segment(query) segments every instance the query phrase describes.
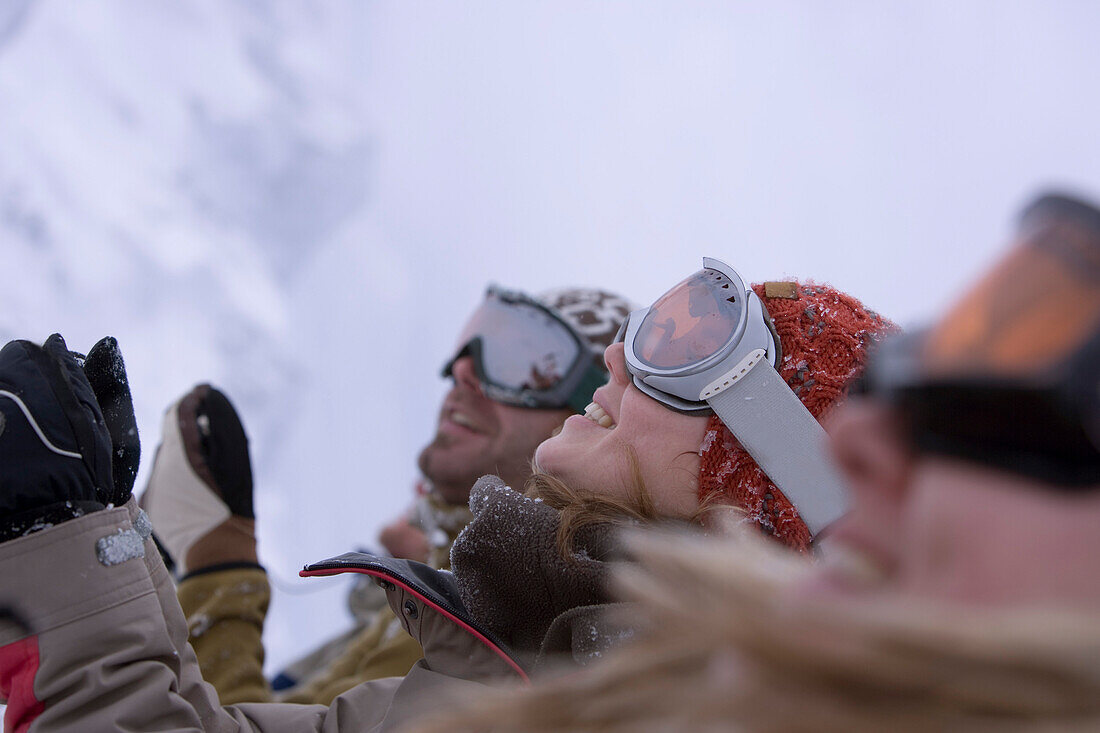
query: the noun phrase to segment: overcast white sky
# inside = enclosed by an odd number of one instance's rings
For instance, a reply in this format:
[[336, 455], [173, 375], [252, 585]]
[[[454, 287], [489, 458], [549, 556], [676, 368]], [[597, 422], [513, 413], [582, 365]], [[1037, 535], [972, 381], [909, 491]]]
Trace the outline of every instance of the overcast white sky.
[[164, 407], [194, 382], [213, 379], [236, 398], [248, 423], [257, 470], [262, 559], [283, 587], [333, 587], [314, 595], [275, 598], [268, 634], [271, 669], [345, 624], [339, 581], [296, 581], [300, 565], [364, 543], [406, 502], [418, 448], [430, 437], [444, 385], [437, 371], [487, 280], [534, 291], [571, 283], [601, 285], [644, 303], [699, 266], [703, 254], [725, 259], [752, 281], [794, 276], [830, 282], [905, 325], [933, 314], [1004, 245], [1018, 207], [1046, 185], [1100, 196], [1098, 5], [1090, 2], [523, 2], [298, 2], [10, 0], [0, 5], [0, 251], [12, 281], [0, 295], [0, 337], [41, 337], [60, 329], [76, 348], [110, 332], [120, 337], [134, 382], [148, 472]]

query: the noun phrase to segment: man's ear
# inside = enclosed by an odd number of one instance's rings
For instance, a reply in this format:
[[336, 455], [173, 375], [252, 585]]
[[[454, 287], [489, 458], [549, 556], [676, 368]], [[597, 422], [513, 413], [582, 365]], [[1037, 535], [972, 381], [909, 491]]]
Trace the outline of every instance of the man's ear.
[[912, 456], [902, 425], [895, 414], [886, 406], [865, 398], [853, 397], [833, 414], [826, 424], [833, 453], [842, 472], [855, 492], [872, 491], [878, 494], [887, 494], [900, 498], [906, 488]]

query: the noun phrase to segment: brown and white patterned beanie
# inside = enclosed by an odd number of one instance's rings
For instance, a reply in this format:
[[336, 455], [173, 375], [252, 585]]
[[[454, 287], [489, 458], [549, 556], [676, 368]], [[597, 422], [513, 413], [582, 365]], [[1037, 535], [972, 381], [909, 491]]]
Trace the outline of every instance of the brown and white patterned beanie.
[[595, 288], [566, 287], [547, 291], [537, 296], [536, 300], [556, 312], [586, 340], [595, 357], [596, 364], [603, 369], [603, 352], [612, 342], [625, 318], [635, 308], [629, 301], [613, 293]]

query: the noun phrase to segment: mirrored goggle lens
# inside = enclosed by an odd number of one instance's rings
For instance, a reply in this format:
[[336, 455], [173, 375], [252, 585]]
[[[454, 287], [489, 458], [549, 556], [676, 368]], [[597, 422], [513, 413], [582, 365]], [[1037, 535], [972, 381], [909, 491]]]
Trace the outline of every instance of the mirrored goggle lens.
[[740, 322], [745, 295], [723, 274], [715, 270], [703, 269], [688, 277], [660, 298], [650, 309], [638, 330], [633, 346], [636, 357], [649, 366], [662, 369], [682, 368], [698, 362], [718, 352], [730, 341]]
[[541, 391], [554, 387], [568, 374], [581, 355], [581, 347], [566, 325], [545, 310], [533, 304], [503, 301], [490, 295], [473, 315], [459, 339], [458, 351], [464, 350], [475, 338], [480, 340], [480, 365], [485, 379], [493, 385], [518, 392], [525, 390]]

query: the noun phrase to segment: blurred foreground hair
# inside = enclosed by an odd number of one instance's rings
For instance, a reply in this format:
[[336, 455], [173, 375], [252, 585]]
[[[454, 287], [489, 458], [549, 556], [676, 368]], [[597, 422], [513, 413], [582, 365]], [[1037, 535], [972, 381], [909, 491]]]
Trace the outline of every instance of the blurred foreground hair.
[[645, 485], [636, 456], [631, 452], [629, 456], [631, 467], [631, 492], [624, 498], [592, 494], [576, 490], [555, 476], [539, 469], [532, 460], [530, 477], [525, 486], [524, 496], [540, 499], [561, 513], [561, 519], [557, 534], [558, 553], [565, 558], [572, 557], [573, 539], [577, 532], [587, 526], [598, 524], [608, 524], [625, 526], [655, 520], [657, 517], [651, 497]]
[[537, 681], [531, 689], [492, 690], [463, 709], [416, 729], [422, 731], [776, 731], [1079, 730], [1100, 730], [1100, 617], [1058, 609], [967, 609], [938, 607], [899, 597], [862, 601], [795, 595], [794, 584], [811, 570], [808, 562], [748, 530], [735, 527], [730, 538], [714, 539], [664, 532], [635, 532], [627, 542], [640, 565], [623, 565], [616, 581], [619, 594], [637, 604], [641, 632], [637, 642], [574, 674]]

